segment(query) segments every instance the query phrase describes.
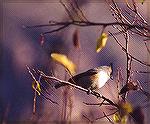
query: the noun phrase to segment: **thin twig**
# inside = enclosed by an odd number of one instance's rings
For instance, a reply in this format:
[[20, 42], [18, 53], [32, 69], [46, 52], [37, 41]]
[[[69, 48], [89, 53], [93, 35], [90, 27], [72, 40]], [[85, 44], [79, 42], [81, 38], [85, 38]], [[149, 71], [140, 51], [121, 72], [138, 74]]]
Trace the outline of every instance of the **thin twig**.
[[89, 121], [91, 123], [92, 123], [94, 122], [87, 117], [88, 116], [83, 115], [83, 117]]
[[106, 112], [103, 112], [104, 115], [111, 124], [114, 124], [112, 120], [104, 113]]
[[[117, 110], [109, 114], [106, 115], [109, 116], [110, 116], [116, 113], [117, 112], [119, 111]], [[101, 116], [103, 117], [96, 118], [96, 120], [99, 120], [105, 117], [106, 116]]]
[[42, 33], [42, 35], [48, 34], [60, 31], [60, 30], [64, 29], [70, 25], [68, 24], [65, 25], [60, 27], [56, 29], [46, 32]]
[[88, 20], [81, 9], [80, 8], [78, 4], [77, 0], [74, 0], [76, 6], [79, 11], [84, 19], [87, 21], [88, 21]]
[[[133, 59], [141, 64], [145, 65], [146, 66], [150, 67], [150, 64], [149, 64], [138, 59], [133, 56], [129, 53], [127, 54]], [[110, 32], [108, 33], [113, 37], [116, 42], [122, 49], [126, 54], [126, 49], [122, 46], [118, 39]]]
[[[104, 27], [116, 25], [127, 27], [128, 30], [135, 29], [135, 28], [140, 29], [144, 29], [148, 31], [149, 33], [150, 31], [150, 29], [149, 28], [145, 26], [138, 25], [134, 24], [136, 25], [131, 25], [127, 23], [116, 22], [106, 23], [97, 22], [85, 21], [69, 21], [61, 22], [51, 21], [54, 23], [50, 24], [52, 23], [48, 24], [40, 25], [28, 26], [24, 26], [24, 28], [35, 28], [49, 26], [57, 26], [61, 25], [64, 26], [68, 25], [67, 26], [71, 25], [82, 26], [80, 27], [85, 26], [104, 26]], [[52, 33], [51, 31], [48, 33]]]
[[92, 106], [91, 105], [97, 106], [108, 105], [112, 105], [109, 103], [104, 103], [105, 100], [102, 101], [104, 102], [98, 103], [89, 103], [83, 102], [84, 104]]
[[71, 20], [75, 20], [74, 19], [72, 15], [69, 10], [63, 2], [64, 1], [60, 0], [61, 5], [65, 8], [65, 12], [66, 11], [68, 15]]
[[[36, 87], [37, 89], [37, 86], [40, 81], [38, 82], [31, 71], [31, 69], [27, 66], [26, 66], [28, 70], [28, 71], [32, 78], [36, 83], [37, 84], [35, 89], [34, 89], [37, 93]], [[38, 91], [42, 97], [46, 99], [47, 100], [48, 100], [53, 103], [58, 104], [58, 103], [49, 98], [50, 97], [45, 96], [43, 92], [42, 91]], [[34, 99], [34, 106], [35, 104], [35, 100], [37, 99]], [[42, 76], [42, 75], [43, 74], [39, 75]], [[34, 111], [34, 108], [33, 109]]]

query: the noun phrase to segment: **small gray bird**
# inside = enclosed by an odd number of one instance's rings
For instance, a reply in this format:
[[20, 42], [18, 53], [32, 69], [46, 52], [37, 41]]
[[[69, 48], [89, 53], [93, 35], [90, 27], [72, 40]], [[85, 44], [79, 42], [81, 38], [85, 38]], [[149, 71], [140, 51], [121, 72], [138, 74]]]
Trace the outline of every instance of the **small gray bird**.
[[[101, 67], [94, 68], [82, 73], [76, 75], [69, 79], [68, 82], [70, 82], [77, 85], [82, 87], [86, 89], [95, 90], [97, 90], [105, 85], [105, 84], [112, 76], [112, 66], [99, 66]], [[65, 86], [68, 84], [56, 84], [55, 87], [56, 89], [63, 86]]]

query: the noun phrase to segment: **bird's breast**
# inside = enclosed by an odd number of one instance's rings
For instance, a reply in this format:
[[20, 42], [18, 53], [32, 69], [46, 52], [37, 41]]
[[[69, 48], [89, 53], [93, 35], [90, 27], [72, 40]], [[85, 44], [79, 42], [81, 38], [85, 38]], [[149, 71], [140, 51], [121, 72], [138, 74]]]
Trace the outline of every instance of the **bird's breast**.
[[107, 72], [103, 71], [101, 71], [97, 74], [98, 76], [97, 83], [97, 87], [100, 88], [104, 86], [106, 82], [110, 79], [110, 77]]

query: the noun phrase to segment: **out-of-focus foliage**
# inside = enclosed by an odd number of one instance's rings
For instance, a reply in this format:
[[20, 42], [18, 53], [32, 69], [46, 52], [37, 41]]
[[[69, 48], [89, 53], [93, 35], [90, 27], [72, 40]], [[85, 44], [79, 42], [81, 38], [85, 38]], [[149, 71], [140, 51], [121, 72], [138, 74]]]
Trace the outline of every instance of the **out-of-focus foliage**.
[[99, 52], [105, 47], [107, 42], [108, 36], [106, 33], [102, 33], [101, 35], [97, 40], [96, 52], [98, 53]]
[[131, 103], [123, 101], [120, 101], [118, 105], [119, 105], [119, 111], [113, 115], [113, 121], [116, 123], [126, 124], [128, 119], [128, 115], [133, 111], [133, 107], [132, 107]]
[[79, 33], [78, 29], [76, 29], [73, 34], [73, 44], [75, 48], [79, 49], [80, 47], [79, 37]]
[[135, 124], [144, 124], [144, 117], [145, 119], [144, 114], [142, 108], [139, 106], [138, 106], [134, 108], [132, 113], [130, 114], [134, 121], [135, 122], [137, 123]]
[[75, 74], [76, 70], [76, 65], [65, 55], [56, 53], [52, 53], [51, 55], [52, 59], [64, 66], [71, 74]]

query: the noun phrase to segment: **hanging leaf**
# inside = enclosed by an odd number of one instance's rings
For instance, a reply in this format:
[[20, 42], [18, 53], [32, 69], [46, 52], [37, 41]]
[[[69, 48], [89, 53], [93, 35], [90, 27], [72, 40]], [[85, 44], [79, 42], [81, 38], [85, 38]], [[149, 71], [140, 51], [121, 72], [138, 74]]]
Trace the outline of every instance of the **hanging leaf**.
[[51, 55], [52, 59], [56, 61], [65, 67], [71, 74], [75, 74], [76, 68], [75, 64], [69, 59], [68, 58], [66, 55], [56, 53], [52, 53]]
[[114, 114], [113, 117], [113, 121], [116, 123], [122, 124], [126, 124], [127, 123], [127, 119], [128, 117], [126, 115], [122, 117], [121, 117], [119, 113], [118, 112]]
[[45, 42], [45, 38], [43, 34], [41, 34], [40, 37], [40, 45], [42, 46], [44, 43]]
[[80, 48], [79, 35], [78, 29], [76, 29], [73, 34], [73, 44], [75, 48], [79, 49]]
[[32, 84], [32, 88], [38, 93], [39, 96], [41, 91], [40, 85], [38, 81], [34, 81]]
[[132, 90], [138, 90], [138, 86], [135, 81], [134, 83], [133, 81], [131, 82], [130, 80], [130, 82], [124, 85], [120, 91], [119, 94], [120, 95]]
[[96, 50], [97, 53], [101, 51], [101, 48], [102, 50], [105, 46], [108, 38], [108, 35], [106, 33], [102, 33], [100, 37], [97, 39], [97, 43]]
[[115, 113], [113, 116], [113, 119], [115, 123], [119, 123], [120, 121], [120, 117], [119, 113]]

